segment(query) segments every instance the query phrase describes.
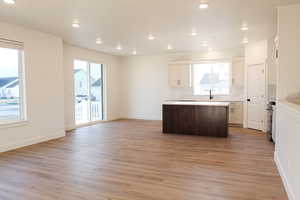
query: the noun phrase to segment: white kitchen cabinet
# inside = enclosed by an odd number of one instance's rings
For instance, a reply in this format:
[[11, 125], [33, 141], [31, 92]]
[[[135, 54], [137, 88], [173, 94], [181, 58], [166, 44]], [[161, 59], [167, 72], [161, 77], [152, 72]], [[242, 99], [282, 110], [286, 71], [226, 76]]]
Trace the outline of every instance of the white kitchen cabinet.
[[231, 102], [229, 108], [229, 123], [231, 124], [238, 125], [242, 125], [243, 123], [243, 102]]
[[169, 64], [169, 70], [168, 68], [169, 76], [169, 86], [173, 88], [187, 88], [191, 87], [191, 68], [190, 64]]

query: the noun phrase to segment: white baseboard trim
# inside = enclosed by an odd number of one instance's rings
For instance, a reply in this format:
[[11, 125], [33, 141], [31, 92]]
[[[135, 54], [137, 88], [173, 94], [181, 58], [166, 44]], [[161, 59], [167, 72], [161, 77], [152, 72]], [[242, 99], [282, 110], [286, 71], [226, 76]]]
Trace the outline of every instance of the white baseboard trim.
[[280, 160], [276, 151], [274, 154], [274, 159], [278, 169], [280, 175], [284, 185], [286, 191], [288, 195], [289, 200], [296, 200], [296, 198], [295, 194], [292, 189], [292, 187], [291, 187], [285, 172], [283, 168]]
[[65, 137], [65, 131], [59, 131], [57, 132], [47, 136], [37, 137], [36, 138], [23, 141], [0, 146], [0, 153], [16, 149], [27, 146], [44, 142], [51, 140], [56, 139], [63, 137]]
[[107, 122], [111, 122], [115, 121], [122, 120], [121, 118], [115, 118], [117, 119], [101, 120], [92, 122], [84, 123], [86, 124], [76, 125], [69, 125], [65, 126], [65, 131], [70, 131], [74, 130], [78, 128], [86, 127], [98, 124]]
[[76, 129], [76, 126], [67, 126], [65, 127], [65, 131], [69, 132], [67, 131], [72, 131]]

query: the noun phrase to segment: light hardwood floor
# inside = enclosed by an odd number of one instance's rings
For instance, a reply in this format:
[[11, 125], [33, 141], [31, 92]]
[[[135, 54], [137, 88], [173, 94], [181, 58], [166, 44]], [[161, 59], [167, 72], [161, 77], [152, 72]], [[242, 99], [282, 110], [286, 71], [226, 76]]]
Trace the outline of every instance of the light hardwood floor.
[[225, 139], [180, 135], [161, 134], [161, 121], [147, 121], [121, 120], [78, 129], [68, 133], [67, 137], [0, 154], [0, 200], [74, 200], [80, 199], [95, 200], [221, 200], [283, 200], [287, 199], [284, 189], [273, 160], [274, 145], [268, 142], [263, 134], [258, 132], [239, 128], [231, 128], [229, 138]]

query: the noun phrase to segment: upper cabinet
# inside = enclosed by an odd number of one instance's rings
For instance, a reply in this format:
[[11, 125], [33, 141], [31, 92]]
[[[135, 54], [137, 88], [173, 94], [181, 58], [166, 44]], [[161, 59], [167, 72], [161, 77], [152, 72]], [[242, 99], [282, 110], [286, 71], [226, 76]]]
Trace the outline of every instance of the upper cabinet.
[[191, 87], [191, 65], [189, 64], [169, 64], [168, 68], [169, 76], [169, 86], [172, 88], [187, 88]]

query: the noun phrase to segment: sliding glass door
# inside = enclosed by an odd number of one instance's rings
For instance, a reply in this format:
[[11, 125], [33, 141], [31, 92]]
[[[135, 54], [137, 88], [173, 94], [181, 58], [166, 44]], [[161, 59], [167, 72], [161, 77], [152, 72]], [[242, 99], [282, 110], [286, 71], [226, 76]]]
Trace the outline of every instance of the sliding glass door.
[[75, 89], [74, 87], [75, 101], [75, 121], [76, 125], [84, 124], [89, 122], [103, 120], [104, 113], [103, 112], [103, 65], [80, 60], [74, 60], [74, 83]]
[[90, 106], [91, 110], [90, 117], [91, 117], [91, 121], [103, 120], [103, 109], [102, 111], [103, 105], [103, 90], [102, 85], [103, 87], [102, 74], [103, 74], [102, 69], [102, 65], [100, 64], [91, 63], [90, 66], [90, 98], [91, 102]]

